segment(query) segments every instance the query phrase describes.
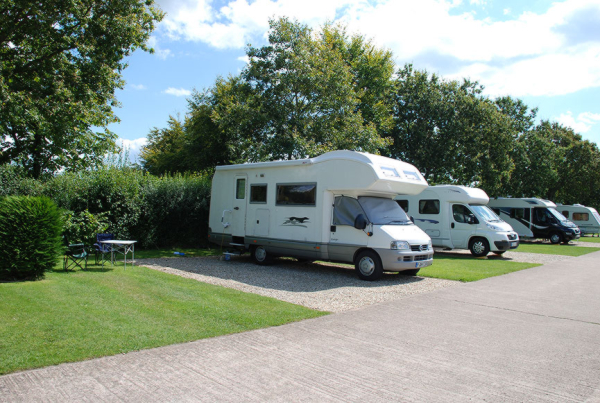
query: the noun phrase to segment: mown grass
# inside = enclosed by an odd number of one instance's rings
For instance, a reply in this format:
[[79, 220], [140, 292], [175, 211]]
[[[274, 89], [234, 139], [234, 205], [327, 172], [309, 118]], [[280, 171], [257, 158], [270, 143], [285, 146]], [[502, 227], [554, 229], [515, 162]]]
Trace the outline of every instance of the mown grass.
[[470, 256], [446, 256], [435, 254], [433, 265], [421, 269], [418, 274], [420, 276], [459, 281], [464, 282], [470, 282], [505, 274], [538, 266], [541, 264], [516, 262], [501, 260], [474, 258]]
[[[212, 256], [221, 255], [224, 251], [218, 248], [206, 249], [178, 248], [169, 248], [165, 249], [143, 250], [136, 250], [135, 255], [136, 259], [152, 258], [175, 257], [180, 257], [174, 254], [176, 252], [180, 252], [184, 253], [186, 257], [193, 257]], [[128, 255], [128, 259], [129, 257], [132, 255]]]
[[598, 251], [600, 250], [600, 248], [592, 247], [580, 247], [572, 245], [553, 244], [545, 243], [521, 243], [517, 249], [510, 251], [513, 252], [519, 252], [532, 253], [545, 254], [569, 256], [579, 256]]
[[320, 316], [326, 313], [265, 297], [207, 284], [142, 267], [102, 266], [89, 265], [87, 271], [62, 272], [62, 265], [57, 265], [56, 270], [46, 274], [45, 280], [30, 282], [0, 283], [0, 349], [2, 356], [0, 363], [0, 374], [156, 347], [267, 327]]
[[587, 236], [583, 236], [585, 237], [580, 237], [576, 242], [596, 243], [600, 243], [600, 237], [594, 236], [595, 237]]

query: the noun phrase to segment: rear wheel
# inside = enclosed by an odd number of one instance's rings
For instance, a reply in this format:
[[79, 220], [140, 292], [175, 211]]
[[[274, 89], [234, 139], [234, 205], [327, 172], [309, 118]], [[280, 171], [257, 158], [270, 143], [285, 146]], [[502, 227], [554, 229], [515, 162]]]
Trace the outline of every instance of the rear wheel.
[[561, 242], [562, 240], [562, 235], [558, 232], [553, 232], [550, 236], [550, 242], [553, 244], [557, 244]]
[[365, 250], [358, 254], [355, 260], [355, 267], [358, 277], [363, 280], [370, 281], [376, 280], [380, 278], [383, 274], [383, 269], [381, 261], [378, 255], [373, 251], [369, 250]]
[[490, 250], [488, 242], [485, 238], [473, 238], [470, 242], [469, 249], [473, 256], [478, 257], [486, 257]]
[[271, 257], [263, 246], [256, 246], [252, 251], [251, 255], [252, 255], [253, 262], [259, 265], [266, 265], [270, 263], [271, 261]]

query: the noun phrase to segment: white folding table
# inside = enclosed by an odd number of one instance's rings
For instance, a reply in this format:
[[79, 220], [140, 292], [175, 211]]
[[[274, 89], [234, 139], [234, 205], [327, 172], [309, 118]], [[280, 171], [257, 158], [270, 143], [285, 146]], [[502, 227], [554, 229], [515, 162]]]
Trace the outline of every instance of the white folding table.
[[132, 267], [134, 264], [134, 256], [135, 258], [134, 247], [137, 241], [129, 240], [106, 240], [102, 241], [99, 241], [99, 243], [106, 244], [111, 246], [111, 262], [114, 266], [114, 252], [120, 253], [124, 255], [124, 267], [126, 267], [127, 261], [127, 255], [130, 251], [132, 253], [132, 257], [131, 261]]

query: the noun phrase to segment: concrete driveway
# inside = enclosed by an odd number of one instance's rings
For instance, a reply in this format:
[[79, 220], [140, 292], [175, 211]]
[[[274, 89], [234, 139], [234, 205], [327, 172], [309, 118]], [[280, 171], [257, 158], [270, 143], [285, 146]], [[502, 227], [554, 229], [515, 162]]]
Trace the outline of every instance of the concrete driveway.
[[460, 285], [356, 310], [283, 326], [76, 363], [0, 376], [0, 401], [105, 402], [138, 401], [150, 402], [215, 401], [319, 401], [403, 401], [436, 402], [490, 401], [495, 402], [600, 402], [600, 252], [473, 283]]

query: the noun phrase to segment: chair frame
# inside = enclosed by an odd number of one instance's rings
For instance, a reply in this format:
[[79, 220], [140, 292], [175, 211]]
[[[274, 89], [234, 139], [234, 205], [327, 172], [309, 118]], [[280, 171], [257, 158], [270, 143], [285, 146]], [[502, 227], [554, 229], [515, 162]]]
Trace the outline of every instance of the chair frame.
[[[85, 249], [83, 242], [78, 244], [68, 244], [63, 256], [63, 270], [68, 271], [72, 268], [74, 272], [75, 267], [78, 267], [83, 270], [87, 270], [87, 263], [89, 254]], [[81, 265], [82, 260], [84, 262], [84, 266]]]

